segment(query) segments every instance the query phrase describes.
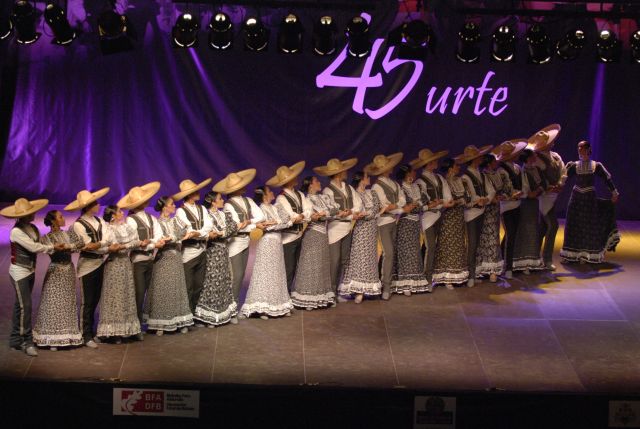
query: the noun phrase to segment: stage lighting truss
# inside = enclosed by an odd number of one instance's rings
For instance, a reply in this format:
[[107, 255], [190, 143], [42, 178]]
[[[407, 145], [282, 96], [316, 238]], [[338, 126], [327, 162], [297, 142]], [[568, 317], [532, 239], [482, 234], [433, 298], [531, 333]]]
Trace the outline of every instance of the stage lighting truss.
[[190, 48], [198, 46], [198, 33], [200, 26], [198, 20], [191, 13], [187, 12], [178, 17], [174, 26], [172, 29], [172, 40], [175, 46], [181, 48]]
[[129, 21], [125, 15], [121, 15], [113, 10], [108, 10], [103, 12], [99, 15], [97, 20], [98, 24], [98, 32], [100, 40], [100, 46], [102, 53], [106, 55], [130, 50], [134, 48], [129, 36]]
[[211, 19], [209, 26], [209, 46], [215, 50], [226, 50], [232, 47], [234, 35], [233, 30], [233, 25], [228, 15], [222, 12], [217, 12]]
[[559, 57], [564, 60], [573, 60], [577, 58], [584, 47], [585, 41], [585, 35], [583, 30], [579, 29], [575, 29], [567, 32], [556, 44], [556, 52]]
[[16, 39], [18, 43], [27, 45], [36, 42], [42, 34], [36, 31], [36, 10], [27, 0], [19, 0], [14, 3], [11, 12], [11, 20], [16, 33]]
[[333, 55], [336, 51], [337, 27], [332, 17], [330, 16], [322, 16], [314, 25], [312, 40], [313, 48], [314, 53], [321, 56]]
[[620, 41], [612, 31], [608, 30], [602, 30], [599, 34], [596, 44], [597, 56], [600, 61], [606, 63], [616, 62], [620, 60], [621, 45]]
[[527, 31], [525, 37], [528, 45], [529, 57], [529, 62], [536, 64], [545, 64], [550, 62], [552, 57], [551, 53], [550, 40], [543, 27], [539, 24], [533, 24]]
[[263, 24], [258, 17], [250, 17], [245, 22], [243, 28], [245, 49], [256, 52], [265, 51], [268, 47], [269, 35], [269, 31]]
[[293, 53], [302, 53], [304, 29], [299, 19], [295, 14], [290, 13], [284, 17], [280, 25], [278, 36], [278, 48], [279, 52], [290, 54]]
[[630, 44], [631, 56], [631, 62], [633, 63], [640, 64], [640, 30], [636, 30], [631, 36]]
[[496, 29], [492, 35], [492, 59], [499, 62], [512, 62], [515, 58], [516, 37], [514, 31], [509, 26], [501, 25]]
[[44, 15], [45, 20], [52, 31], [54, 35], [53, 42], [54, 43], [62, 46], [70, 44], [77, 36], [75, 31], [71, 27], [64, 11], [61, 7], [53, 3], [48, 3], [45, 8]]
[[370, 40], [369, 25], [363, 17], [358, 15], [353, 17], [347, 25], [345, 32], [348, 42], [348, 53], [350, 57], [361, 58], [368, 56], [371, 50], [372, 45]]
[[481, 37], [479, 26], [474, 22], [470, 21], [464, 24], [458, 35], [458, 44], [456, 52], [456, 58], [460, 61], [466, 63], [474, 63], [478, 61], [480, 57], [480, 49], [479, 44]]

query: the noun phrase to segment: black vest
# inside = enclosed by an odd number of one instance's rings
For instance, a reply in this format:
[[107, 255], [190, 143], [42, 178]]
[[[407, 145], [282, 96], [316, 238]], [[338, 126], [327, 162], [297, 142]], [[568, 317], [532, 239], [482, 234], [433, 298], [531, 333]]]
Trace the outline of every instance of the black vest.
[[[99, 218], [94, 216], [94, 218], [98, 223], [98, 230], [94, 229], [88, 222], [81, 218], [77, 218], [77, 222], [84, 226], [85, 230], [91, 241], [91, 243], [99, 243], [102, 239], [102, 223]], [[103, 257], [103, 255], [92, 251], [80, 251], [80, 257], [88, 258], [93, 259], [99, 259]]]
[[514, 191], [522, 191], [522, 173], [518, 176], [513, 169], [507, 164], [502, 162], [502, 166], [507, 173], [511, 181]]
[[423, 175], [421, 177], [422, 182], [425, 184], [425, 189], [430, 201], [438, 200], [443, 198], [443, 184], [441, 179], [439, 175], [435, 175], [436, 180], [437, 184], [432, 183], [430, 179]]
[[541, 171], [545, 179], [548, 184], [556, 185], [560, 183], [561, 175], [561, 166], [556, 163], [552, 163], [552, 156], [550, 153], [548, 156], [545, 154], [539, 154], [539, 156], [543, 161], [545, 165], [545, 170]]
[[[293, 211], [298, 214], [303, 214], [302, 199], [302, 194], [298, 191], [294, 189], [294, 192], [298, 198], [293, 198], [290, 194], [283, 191], [282, 194], [288, 201]], [[300, 232], [303, 228], [303, 223], [294, 223], [292, 226], [284, 230], [286, 232], [296, 233]]]
[[468, 177], [473, 185], [475, 192], [478, 197], [486, 197], [487, 195], [485, 184], [485, 176], [480, 172], [481, 179], [477, 179], [475, 175], [467, 171], [463, 174]]
[[[153, 222], [151, 217], [148, 213], [144, 212], [138, 212], [146, 216], [149, 226], [145, 225], [139, 217], [137, 213], [131, 215], [130, 217], [136, 222], [138, 235], [140, 241], [142, 241], [153, 238]], [[138, 248], [131, 251], [131, 253], [141, 254], [149, 256], [154, 252], [151, 250], [145, 250]]]
[[[17, 265], [29, 269], [35, 269], [37, 254], [29, 251], [25, 248], [17, 243], [11, 241], [11, 264]], [[40, 238], [39, 232], [36, 226], [32, 224], [24, 225], [20, 225], [16, 224], [15, 227], [19, 229], [33, 239], [35, 234], [34, 242], [38, 242]]]
[[[199, 219], [194, 216], [188, 208], [183, 207], [185, 214], [190, 223], [193, 230], [199, 230], [203, 228], [204, 222], [204, 208], [200, 205], [195, 205], [197, 212], [198, 210]], [[190, 239], [182, 241], [182, 247], [194, 247], [198, 248], [204, 246], [203, 240]]]
[[331, 182], [328, 186], [333, 192], [333, 196], [334, 200], [339, 206], [341, 210], [349, 210], [353, 208], [353, 197], [350, 185], [345, 185], [346, 191], [346, 195], [337, 187]]

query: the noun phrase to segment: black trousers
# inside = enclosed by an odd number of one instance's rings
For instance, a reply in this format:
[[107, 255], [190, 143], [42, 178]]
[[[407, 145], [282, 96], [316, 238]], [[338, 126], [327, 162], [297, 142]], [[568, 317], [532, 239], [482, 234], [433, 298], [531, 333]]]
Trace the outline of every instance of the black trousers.
[[331, 282], [333, 290], [336, 294], [345, 268], [349, 261], [352, 236], [351, 232], [338, 241], [329, 245], [330, 258]]
[[556, 236], [558, 229], [558, 222], [554, 204], [547, 214], [541, 217], [542, 219], [540, 231], [541, 236], [540, 243], [544, 239], [542, 251], [543, 260], [545, 264], [552, 264], [552, 259]]
[[194, 313], [204, 284], [206, 269], [206, 252], [203, 253], [183, 264], [188, 295], [191, 312]]
[[230, 258], [231, 267], [232, 275], [232, 287], [233, 297], [240, 309], [240, 304], [239, 297], [248, 263], [249, 251], [248, 246], [247, 248]]
[[100, 299], [103, 280], [104, 263], [99, 268], [81, 277], [82, 299], [80, 310], [80, 323], [84, 342], [92, 340], [95, 334], [94, 328], [95, 320], [95, 312]]
[[379, 268], [383, 292], [390, 292], [395, 254], [397, 235], [397, 222], [392, 222], [378, 227], [378, 231], [382, 247], [382, 254], [379, 260]]
[[484, 213], [470, 221], [466, 222], [467, 240], [467, 259], [469, 274], [469, 279], [475, 279], [476, 263], [476, 254], [482, 229], [484, 217]]
[[10, 282], [16, 293], [16, 299], [13, 307], [12, 326], [9, 343], [10, 347], [16, 348], [23, 347], [27, 347], [33, 345], [32, 330], [32, 304], [31, 295], [35, 279], [35, 272], [17, 282], [9, 275]]
[[502, 219], [505, 230], [505, 235], [501, 243], [501, 247], [505, 264], [505, 270], [510, 272], [513, 268], [513, 253], [516, 240], [520, 214], [520, 207], [507, 211], [502, 214]]
[[425, 239], [425, 244], [424, 242], [425, 250], [424, 260], [425, 272], [426, 276], [429, 282], [433, 281], [432, 280], [433, 273], [435, 261], [435, 254], [437, 242], [437, 237], [439, 229], [440, 223], [440, 217], [436, 222], [424, 231]]
[[136, 304], [139, 321], [142, 327], [142, 315], [145, 295], [149, 288], [151, 283], [154, 260], [149, 260], [147, 261], [141, 261], [133, 264], [133, 269], [135, 288]]
[[293, 241], [283, 245], [284, 258], [287, 281], [287, 287], [290, 294], [293, 286], [292, 285], [294, 280], [298, 262], [302, 245], [302, 236]]

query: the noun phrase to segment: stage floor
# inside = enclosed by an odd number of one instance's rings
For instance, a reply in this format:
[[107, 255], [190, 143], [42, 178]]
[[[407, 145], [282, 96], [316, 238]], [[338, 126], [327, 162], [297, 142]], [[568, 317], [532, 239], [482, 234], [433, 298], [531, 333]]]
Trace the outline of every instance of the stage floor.
[[[557, 259], [558, 272], [516, 276], [511, 281], [502, 280], [497, 284], [484, 282], [471, 289], [464, 287], [451, 291], [439, 288], [432, 293], [407, 297], [396, 295], [388, 302], [377, 300], [366, 301], [359, 305], [349, 302], [332, 309], [295, 312], [292, 317], [265, 321], [259, 319], [241, 320], [239, 325], [212, 329], [202, 328], [186, 334], [147, 335], [144, 342], [126, 342], [121, 345], [103, 344], [96, 350], [84, 347], [54, 352], [42, 348], [35, 359], [7, 347], [14, 293], [8, 279], [10, 220], [2, 219], [0, 225], [0, 378], [89, 381], [285, 385], [304, 385], [423, 389], [435, 391], [502, 389], [509, 391], [638, 393], [640, 389], [640, 222], [618, 222], [623, 237], [618, 252], [607, 254], [607, 263], [600, 265], [561, 265]], [[38, 304], [42, 279], [49, 258], [40, 256], [34, 295], [34, 307]]]

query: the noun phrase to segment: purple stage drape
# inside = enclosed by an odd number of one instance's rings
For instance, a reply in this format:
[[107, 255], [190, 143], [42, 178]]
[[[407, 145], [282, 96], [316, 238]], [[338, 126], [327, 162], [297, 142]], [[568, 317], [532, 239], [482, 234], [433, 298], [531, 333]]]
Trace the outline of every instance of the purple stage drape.
[[[405, 152], [405, 162], [415, 157], [420, 148], [449, 149], [455, 156], [467, 145], [497, 144], [511, 138], [527, 136], [553, 122], [563, 126], [556, 148], [566, 160], [576, 159], [576, 141], [590, 139], [596, 157], [608, 167], [622, 195], [618, 213], [622, 218], [640, 219], [634, 158], [640, 133], [640, 69], [625, 62], [611, 65], [597, 64], [591, 45], [576, 62], [563, 62], [556, 58], [550, 65], [526, 65], [526, 47], [521, 43], [516, 64], [500, 64], [489, 61], [488, 40], [492, 27], [485, 23], [482, 61], [476, 64], [461, 64], [452, 57], [460, 18], [437, 21], [438, 46], [423, 63], [397, 63], [384, 42], [373, 43], [379, 49], [368, 78], [360, 79], [366, 60], [346, 60], [332, 74], [355, 78], [347, 81], [331, 76], [327, 70], [340, 56], [325, 58], [312, 55], [307, 45], [304, 54], [287, 56], [276, 52], [274, 27], [268, 53], [244, 52], [238, 37], [232, 52], [212, 52], [206, 45], [206, 34], [201, 35], [201, 46], [193, 50], [172, 49], [168, 32], [178, 12], [172, 2], [140, 0], [127, 2], [127, 12], [139, 37], [134, 51], [104, 56], [98, 51], [94, 10], [74, 11], [86, 32], [67, 49], [51, 45], [46, 35], [33, 46], [8, 45], [7, 52], [19, 51], [17, 78], [7, 143], [0, 175], [1, 199], [8, 202], [19, 195], [48, 197], [55, 203], [67, 203], [83, 188], [113, 187], [106, 201], [117, 201], [130, 187], [154, 180], [162, 181], [161, 195], [175, 193], [180, 180], [222, 179], [228, 172], [250, 167], [258, 168], [256, 186], [268, 179], [279, 165], [307, 160], [307, 170], [332, 158], [358, 157], [360, 168], [378, 153]], [[403, 15], [397, 13], [395, 2], [387, 8], [378, 8], [371, 19], [375, 38], [382, 38]], [[286, 11], [272, 11], [264, 16], [267, 22], [278, 23]], [[315, 11], [301, 13], [309, 37]], [[247, 10], [227, 9], [238, 23]], [[349, 15], [342, 12], [337, 18], [342, 29]], [[202, 12], [203, 27], [211, 16]], [[446, 106], [437, 102], [448, 93]], [[567, 189], [559, 203], [563, 205], [569, 193]]]

